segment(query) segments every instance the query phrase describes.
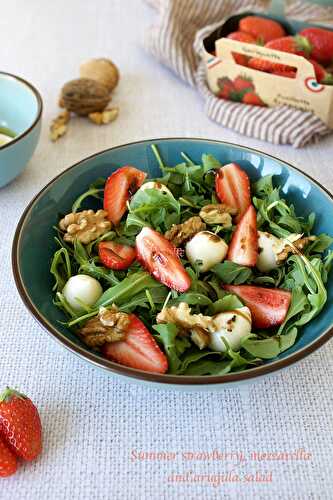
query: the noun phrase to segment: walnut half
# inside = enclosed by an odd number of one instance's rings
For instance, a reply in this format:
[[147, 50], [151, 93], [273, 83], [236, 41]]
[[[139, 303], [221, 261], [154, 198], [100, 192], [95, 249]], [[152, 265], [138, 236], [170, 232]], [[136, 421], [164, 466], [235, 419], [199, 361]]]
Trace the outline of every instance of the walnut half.
[[279, 264], [286, 260], [289, 254], [296, 254], [298, 250], [299, 251], [302, 251], [310, 242], [315, 240], [317, 238], [314, 236], [310, 236], [306, 237], [301, 237], [290, 244], [285, 245], [281, 252], [277, 254], [277, 263]]
[[206, 225], [199, 216], [192, 217], [182, 224], [174, 225], [164, 234], [165, 238], [172, 242], [177, 248], [190, 239], [196, 234], [206, 228]]
[[73, 243], [75, 239], [84, 244], [87, 244], [109, 231], [111, 227], [111, 222], [106, 219], [107, 212], [103, 210], [98, 210], [96, 213], [92, 210], [85, 210], [80, 212], [67, 214], [59, 223], [59, 227], [62, 231], [66, 231], [64, 235], [64, 240]]
[[113, 304], [111, 308], [107, 309], [103, 307], [100, 308], [98, 315], [91, 319], [80, 329], [79, 334], [83, 342], [90, 347], [100, 347], [106, 343], [119, 341], [124, 339], [126, 335], [126, 332], [130, 322], [130, 318], [128, 314], [123, 312], [119, 312], [118, 308]]
[[202, 220], [209, 225], [218, 224], [226, 228], [232, 227], [232, 215], [236, 215], [238, 211], [235, 209], [224, 204], [211, 204], [205, 206], [201, 209], [199, 214]]

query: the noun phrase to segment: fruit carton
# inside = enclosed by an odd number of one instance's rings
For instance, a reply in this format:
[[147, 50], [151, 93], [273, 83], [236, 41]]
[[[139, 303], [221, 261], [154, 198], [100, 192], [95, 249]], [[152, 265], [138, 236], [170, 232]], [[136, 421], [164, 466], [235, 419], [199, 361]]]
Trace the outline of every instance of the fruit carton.
[[[203, 40], [203, 56], [206, 64], [207, 80], [210, 90], [219, 97], [245, 103], [271, 107], [287, 105], [306, 111], [310, 111], [320, 118], [328, 127], [333, 128], [333, 86], [321, 84], [317, 82], [313, 65], [303, 57], [271, 49], [258, 45], [245, 43], [223, 37], [237, 30], [238, 23], [241, 18], [250, 15], [256, 15], [277, 21], [284, 27], [287, 33], [293, 35], [300, 30], [313, 25], [296, 21], [288, 21], [284, 18], [247, 12], [230, 18], [220, 27]], [[234, 54], [240, 54], [248, 58], [254, 57], [289, 66], [296, 71], [295, 79], [261, 71], [236, 63]]]

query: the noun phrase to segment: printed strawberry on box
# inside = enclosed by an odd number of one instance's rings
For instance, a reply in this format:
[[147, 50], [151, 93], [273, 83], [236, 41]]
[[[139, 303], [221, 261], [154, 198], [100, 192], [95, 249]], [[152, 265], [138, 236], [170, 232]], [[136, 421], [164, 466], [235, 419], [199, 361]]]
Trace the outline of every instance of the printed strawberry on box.
[[247, 12], [243, 14], [231, 17], [221, 26], [203, 40], [203, 55], [206, 65], [208, 87], [217, 97], [251, 105], [275, 107], [274, 106], [288, 105], [306, 111], [312, 112], [331, 128], [333, 128], [333, 33], [329, 28], [297, 21], [292, 21], [282, 17]]

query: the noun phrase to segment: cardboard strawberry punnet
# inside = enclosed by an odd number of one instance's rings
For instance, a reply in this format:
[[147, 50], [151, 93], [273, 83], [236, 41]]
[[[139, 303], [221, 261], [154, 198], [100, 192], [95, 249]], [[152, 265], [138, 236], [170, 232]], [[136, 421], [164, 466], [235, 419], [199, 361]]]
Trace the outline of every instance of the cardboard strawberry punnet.
[[[211, 43], [211, 35], [203, 41], [203, 56], [206, 63], [207, 83], [212, 92], [219, 97], [249, 104], [272, 107], [284, 105], [288, 105], [302, 110], [311, 112], [320, 118], [328, 127], [333, 128], [333, 86], [318, 83], [312, 62], [301, 56], [268, 48], [263, 46], [243, 42], [226, 37], [222, 30], [221, 37], [215, 40], [215, 55], [207, 49], [206, 39]], [[275, 74], [258, 71], [255, 67], [272, 65], [272, 63], [280, 65], [281, 72], [278, 65]], [[248, 66], [237, 64], [241, 57], [256, 63], [252, 68]]]

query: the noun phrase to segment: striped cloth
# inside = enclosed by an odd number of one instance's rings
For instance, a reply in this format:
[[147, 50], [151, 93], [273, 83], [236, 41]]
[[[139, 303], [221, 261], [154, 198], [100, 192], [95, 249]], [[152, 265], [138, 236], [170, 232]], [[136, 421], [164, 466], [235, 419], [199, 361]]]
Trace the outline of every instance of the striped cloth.
[[[232, 129], [242, 134], [276, 144], [291, 144], [295, 147], [301, 147], [332, 132], [321, 120], [310, 112], [306, 112], [286, 106], [281, 106], [273, 108], [265, 108], [237, 103], [217, 98], [208, 88], [206, 80], [205, 65], [200, 56], [203, 39], [223, 23], [224, 19], [232, 15], [245, 11], [254, 10], [259, 12], [267, 9], [269, 3], [265, 0], [148, 0], [149, 4], [158, 10], [159, 16], [156, 24], [149, 29], [145, 37], [145, 46], [160, 62], [168, 67], [178, 75], [184, 82], [196, 87], [201, 95], [205, 100], [205, 111], [210, 118], [221, 125]], [[309, 21], [313, 20], [333, 18], [333, 7], [321, 7], [317, 5], [297, 1], [286, 2], [286, 16], [296, 19]]]

